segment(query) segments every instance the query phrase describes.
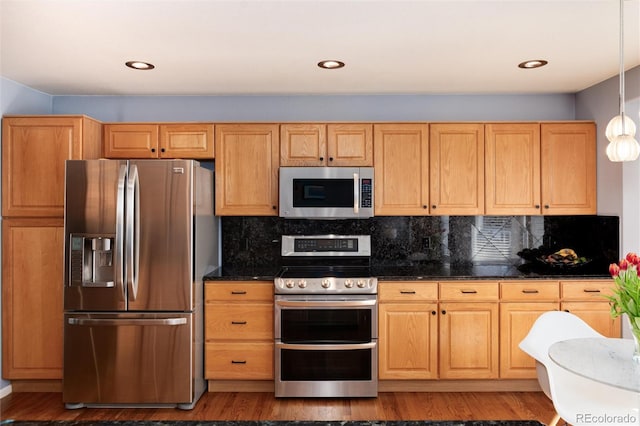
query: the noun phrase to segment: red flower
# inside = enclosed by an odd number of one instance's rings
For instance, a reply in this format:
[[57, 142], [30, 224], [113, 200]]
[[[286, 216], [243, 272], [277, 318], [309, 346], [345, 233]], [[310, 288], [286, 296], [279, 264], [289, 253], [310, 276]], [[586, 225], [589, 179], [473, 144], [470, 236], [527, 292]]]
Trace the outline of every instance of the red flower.
[[628, 262], [634, 265], [638, 266], [640, 263], [640, 258], [636, 253], [632, 252], [631, 252], [627, 254], [626, 259]]
[[624, 271], [628, 269], [630, 265], [630, 264], [626, 259], [623, 259], [619, 262], [619, 266], [620, 270]]
[[620, 271], [620, 267], [615, 263], [611, 263], [609, 267], [609, 272], [611, 276], [615, 278], [616, 277], [618, 276]]

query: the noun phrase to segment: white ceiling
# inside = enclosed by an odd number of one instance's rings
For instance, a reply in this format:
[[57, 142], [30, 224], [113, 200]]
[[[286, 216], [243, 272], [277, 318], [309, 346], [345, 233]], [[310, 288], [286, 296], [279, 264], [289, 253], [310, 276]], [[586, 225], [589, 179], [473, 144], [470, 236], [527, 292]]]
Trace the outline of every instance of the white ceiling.
[[[376, 1], [284, 0], [243, 1], [191, 0], [0, 0], [0, 76], [53, 95], [102, 95], [339, 94], [574, 93], [619, 73], [619, 0], [467, 0]], [[640, 65], [640, 0], [625, 0], [625, 69]], [[547, 59], [550, 65], [536, 70], [518, 69], [517, 63], [530, 59]], [[127, 60], [149, 61], [157, 67], [150, 71], [134, 71], [123, 66]], [[338, 59], [347, 63], [344, 69], [322, 70], [315, 65], [322, 59]]]

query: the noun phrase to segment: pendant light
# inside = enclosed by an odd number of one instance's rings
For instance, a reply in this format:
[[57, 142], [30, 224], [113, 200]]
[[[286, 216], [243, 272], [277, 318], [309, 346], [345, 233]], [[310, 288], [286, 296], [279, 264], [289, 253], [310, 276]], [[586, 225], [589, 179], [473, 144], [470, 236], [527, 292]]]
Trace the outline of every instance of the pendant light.
[[623, 45], [624, 33], [623, 29], [624, 15], [624, 0], [620, 0], [620, 35], [619, 44], [620, 52], [619, 99], [619, 108], [620, 114], [612, 118], [608, 124], [605, 133], [607, 138], [610, 142], [606, 149], [606, 153], [610, 161], [618, 162], [625, 161], [633, 161], [637, 159], [640, 154], [640, 146], [634, 138], [636, 127], [632, 119], [625, 115], [624, 109], [625, 103], [624, 60], [624, 49]]

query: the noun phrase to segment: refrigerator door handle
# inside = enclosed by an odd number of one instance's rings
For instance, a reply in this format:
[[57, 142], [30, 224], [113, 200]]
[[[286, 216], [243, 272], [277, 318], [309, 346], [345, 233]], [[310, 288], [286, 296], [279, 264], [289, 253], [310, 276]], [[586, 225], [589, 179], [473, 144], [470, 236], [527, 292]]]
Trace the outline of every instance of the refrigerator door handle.
[[126, 294], [124, 284], [124, 247], [125, 227], [124, 223], [125, 207], [125, 190], [126, 184], [127, 168], [125, 164], [122, 164], [119, 169], [117, 189], [116, 212], [116, 230], [115, 241], [114, 266], [115, 284], [122, 289], [122, 300], [125, 300]]
[[67, 323], [71, 325], [88, 326], [175, 326], [187, 324], [187, 318], [175, 318], [153, 319], [99, 319], [77, 318], [69, 318]]
[[129, 301], [135, 301], [137, 296], [138, 286], [139, 254], [139, 235], [140, 211], [139, 176], [137, 166], [134, 164], [130, 166], [130, 171], [127, 183], [127, 196], [126, 231], [126, 259], [127, 265], [126, 270], [128, 295]]

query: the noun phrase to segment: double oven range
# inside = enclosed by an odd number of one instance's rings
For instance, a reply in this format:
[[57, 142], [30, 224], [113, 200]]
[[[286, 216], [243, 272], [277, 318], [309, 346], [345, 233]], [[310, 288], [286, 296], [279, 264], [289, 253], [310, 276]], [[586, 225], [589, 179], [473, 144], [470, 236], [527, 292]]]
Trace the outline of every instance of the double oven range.
[[313, 236], [282, 236], [282, 250], [283, 267], [275, 279], [275, 397], [377, 397], [378, 379], [377, 375], [378, 365], [377, 279], [370, 276], [370, 260], [371, 252], [370, 235], [317, 235]]

